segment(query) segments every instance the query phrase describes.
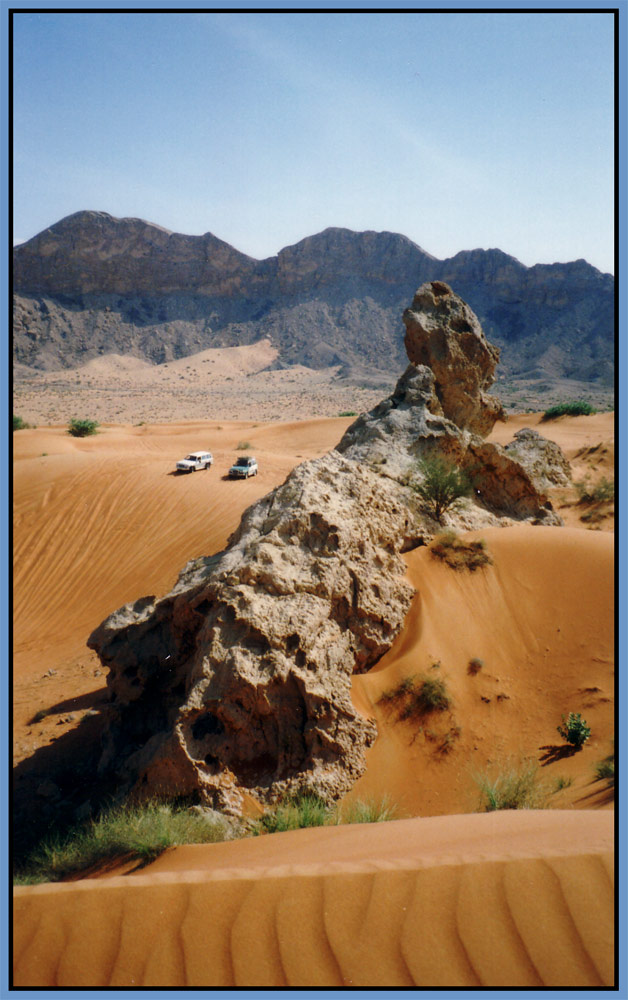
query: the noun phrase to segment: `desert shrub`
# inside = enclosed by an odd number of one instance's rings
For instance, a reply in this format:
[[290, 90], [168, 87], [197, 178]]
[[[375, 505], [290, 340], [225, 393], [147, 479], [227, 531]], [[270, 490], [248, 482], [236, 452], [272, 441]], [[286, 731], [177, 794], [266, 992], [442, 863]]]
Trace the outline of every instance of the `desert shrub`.
[[600, 503], [614, 501], [614, 481], [603, 477], [595, 484], [592, 485], [587, 476], [585, 479], [574, 483], [576, 489], [579, 497], [579, 501], [583, 503]]
[[615, 783], [615, 761], [614, 746], [610, 754], [601, 761], [597, 763], [595, 769], [597, 778], [601, 780], [606, 780], [609, 787], [613, 787]]
[[477, 674], [484, 666], [484, 662], [481, 658], [473, 657], [469, 662], [467, 668], [467, 673], [473, 676]]
[[445, 711], [451, 707], [451, 698], [448, 692], [444, 678], [424, 674], [419, 676], [414, 675], [405, 679], [395, 688], [382, 694], [378, 700], [378, 704], [398, 710], [398, 717], [401, 722], [412, 718], [421, 717], [436, 711]]
[[538, 786], [538, 768], [535, 762], [518, 767], [503, 771], [493, 778], [486, 774], [480, 775], [475, 778], [480, 790], [480, 804], [479, 811], [485, 812], [508, 809], [520, 809], [541, 808], [546, 799], [546, 793]]
[[472, 489], [472, 484], [464, 471], [452, 463], [438, 457], [422, 459], [418, 464], [418, 470], [422, 478], [420, 482], [412, 484], [412, 488], [424, 502], [435, 519], [440, 522], [443, 514], [452, 507], [456, 500], [469, 495]]
[[355, 411], [343, 411], [338, 414], [339, 417], [348, 417], [357, 416], [357, 412]]
[[558, 404], [547, 409], [542, 416], [542, 421], [548, 421], [566, 415], [570, 416], [585, 415], [590, 415], [596, 412], [595, 408], [585, 401], [572, 401]]
[[338, 810], [336, 815], [338, 823], [347, 824], [384, 822], [391, 821], [397, 817], [397, 807], [385, 796], [379, 801], [372, 799], [358, 800]]
[[29, 725], [35, 724], [41, 721], [49, 715], [50, 711], [47, 709], [41, 709], [35, 713], [33, 717], [29, 721]]
[[83, 437], [95, 434], [99, 425], [97, 421], [85, 419], [78, 419], [72, 418], [68, 426], [68, 432], [71, 436], [78, 437]]
[[236, 447], [236, 451], [246, 451], [251, 449], [251, 443], [248, 441], [239, 441]]
[[52, 834], [30, 853], [16, 877], [17, 884], [60, 880], [85, 871], [107, 860], [126, 857], [144, 864], [152, 860], [169, 847], [182, 844], [215, 842], [225, 839], [225, 826], [220, 823], [213, 823], [195, 811], [157, 802], [150, 802], [142, 805], [122, 805], [105, 811], [97, 818], [75, 827], [62, 834]]
[[478, 568], [492, 563], [492, 559], [486, 550], [485, 540], [465, 541], [452, 530], [447, 530], [436, 537], [430, 546], [430, 551], [433, 557], [438, 558], [454, 569], [460, 570], [465, 568], [474, 571]]
[[589, 738], [591, 733], [590, 729], [582, 718], [580, 713], [570, 713], [567, 719], [562, 715], [562, 725], [557, 727], [557, 731], [562, 738], [568, 743], [579, 749]]
[[27, 429], [32, 428], [35, 426], [28, 423], [21, 417], [13, 414], [13, 431], [17, 431], [23, 429]]

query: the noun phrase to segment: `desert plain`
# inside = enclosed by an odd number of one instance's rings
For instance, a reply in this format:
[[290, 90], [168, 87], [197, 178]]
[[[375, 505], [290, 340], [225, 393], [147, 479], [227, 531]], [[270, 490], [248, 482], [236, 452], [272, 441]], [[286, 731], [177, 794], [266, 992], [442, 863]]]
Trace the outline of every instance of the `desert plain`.
[[[564, 527], [521, 524], [471, 533], [485, 541], [493, 563], [474, 572], [458, 572], [434, 559], [425, 545], [406, 554], [407, 576], [417, 591], [403, 629], [390, 650], [369, 673], [354, 677], [352, 696], [358, 711], [377, 720], [379, 738], [368, 752], [366, 770], [346, 799], [388, 800], [399, 817], [387, 823], [325, 827], [168, 850], [146, 867], [107, 868], [78, 881], [15, 888], [14, 986], [29, 988], [339, 988], [346, 987], [605, 988], [614, 980], [613, 790], [596, 776], [596, 764], [611, 753], [614, 730], [614, 524], [612, 503], [581, 503], [575, 487], [562, 487], [550, 495]], [[81, 396], [17, 384], [14, 411], [38, 426], [14, 433], [14, 598], [13, 727], [16, 800], [38, 809], [59, 795], [54, 778], [97, 739], [107, 692], [105, 671], [85, 643], [90, 631], [115, 608], [145, 595], [167, 593], [187, 560], [222, 550], [246, 507], [278, 485], [296, 465], [332, 449], [354, 418], [337, 414], [369, 408], [385, 393], [327, 383], [312, 386], [308, 372], [263, 372], [272, 360], [268, 344], [256, 356], [206, 352], [187, 366], [220, 367], [223, 396], [179, 373], [132, 371], [120, 359], [83, 369]], [[610, 412], [542, 422], [540, 413], [525, 413], [496, 425], [490, 439], [505, 444], [521, 427], [533, 427], [562, 447], [576, 481], [614, 476], [614, 419]], [[381, 697], [406, 678], [433, 669], [446, 679], [452, 706], [427, 727], [400, 720]], [[478, 776], [537, 764], [544, 808], [480, 813]], [[557, 725], [568, 712], [581, 712], [591, 729], [591, 740], [575, 753], [557, 735]], [[213, 468], [187, 476], [174, 475], [175, 461], [194, 449], [212, 450]], [[258, 457], [259, 476], [244, 481], [227, 480], [228, 465], [243, 450]], [[99, 434], [79, 440], [66, 434], [72, 416], [99, 419]], [[92, 383], [105, 377], [116, 406]], [[266, 383], [265, 403], [255, 394]]]

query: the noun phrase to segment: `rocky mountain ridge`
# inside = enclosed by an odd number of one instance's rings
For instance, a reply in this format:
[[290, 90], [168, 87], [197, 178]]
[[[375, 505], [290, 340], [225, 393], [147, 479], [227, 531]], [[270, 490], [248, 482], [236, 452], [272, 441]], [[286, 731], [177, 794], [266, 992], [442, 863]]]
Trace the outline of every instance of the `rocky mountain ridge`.
[[501, 378], [566, 378], [612, 385], [614, 342], [614, 280], [583, 261], [528, 267], [499, 250], [465, 250], [441, 262], [403, 235], [330, 228], [282, 250], [275, 256], [258, 262], [211, 235], [185, 236], [137, 219], [116, 219], [106, 213], [86, 211], [67, 217], [14, 250], [14, 359], [20, 364], [48, 371], [73, 366], [107, 353], [129, 354], [158, 364], [212, 347], [254, 343], [267, 336], [279, 350], [278, 365], [304, 364], [315, 369], [337, 365], [344, 377], [385, 381], [404, 365], [403, 329], [398, 319], [410, 295], [426, 280], [441, 280], [451, 285], [476, 313], [488, 337], [502, 350]]

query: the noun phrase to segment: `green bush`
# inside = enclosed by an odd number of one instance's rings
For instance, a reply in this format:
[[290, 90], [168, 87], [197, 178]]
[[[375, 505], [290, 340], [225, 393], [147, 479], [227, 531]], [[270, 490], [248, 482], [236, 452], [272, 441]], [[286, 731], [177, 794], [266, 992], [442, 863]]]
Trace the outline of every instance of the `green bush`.
[[499, 810], [541, 808], [546, 799], [546, 795], [538, 785], [538, 766], [534, 763], [502, 772], [493, 779], [486, 774], [475, 777], [480, 790], [480, 811], [486, 812]]
[[422, 478], [420, 482], [412, 484], [412, 488], [424, 502], [435, 519], [440, 522], [443, 514], [459, 499], [470, 494], [472, 490], [472, 484], [464, 471], [455, 465], [441, 458], [435, 457], [421, 460], [418, 464], [418, 470]]
[[580, 749], [589, 738], [591, 733], [590, 729], [579, 713], [570, 713], [566, 720], [563, 714], [562, 719], [563, 725], [557, 727], [557, 731], [562, 738], [568, 743], [579, 749]]
[[357, 416], [357, 412], [355, 411], [343, 411], [338, 414], [339, 417], [348, 417]]
[[13, 415], [13, 431], [17, 431], [22, 429], [26, 429], [33, 428], [34, 425], [32, 425], [23, 420], [23, 418], [14, 414]]
[[16, 883], [21, 884], [49, 881], [54, 882], [87, 870], [107, 860], [126, 857], [144, 864], [152, 860], [169, 847], [182, 844], [215, 842], [225, 839], [225, 828], [223, 824], [211, 822], [195, 811], [156, 802], [140, 805], [126, 805], [112, 808], [100, 814], [98, 818], [71, 829], [62, 835], [53, 834], [32, 852], [16, 876]]
[[597, 412], [594, 407], [584, 401], [573, 401], [555, 405], [547, 409], [542, 416], [542, 421], [548, 421], [566, 415], [571, 416], [586, 415], [590, 415]]
[[72, 418], [68, 426], [68, 433], [72, 436], [81, 438], [95, 434], [99, 425], [97, 421], [85, 419], [76, 419]]

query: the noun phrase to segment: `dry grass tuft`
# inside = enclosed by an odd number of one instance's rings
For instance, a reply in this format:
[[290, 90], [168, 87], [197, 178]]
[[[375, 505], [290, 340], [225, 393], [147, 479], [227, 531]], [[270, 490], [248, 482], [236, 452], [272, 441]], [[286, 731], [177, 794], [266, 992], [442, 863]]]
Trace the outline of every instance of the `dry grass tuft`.
[[453, 569], [460, 570], [466, 569], [473, 571], [481, 567], [492, 564], [492, 559], [486, 550], [486, 542], [481, 539], [474, 541], [465, 541], [452, 530], [447, 530], [436, 537], [430, 546], [430, 551], [433, 557], [440, 559]]

